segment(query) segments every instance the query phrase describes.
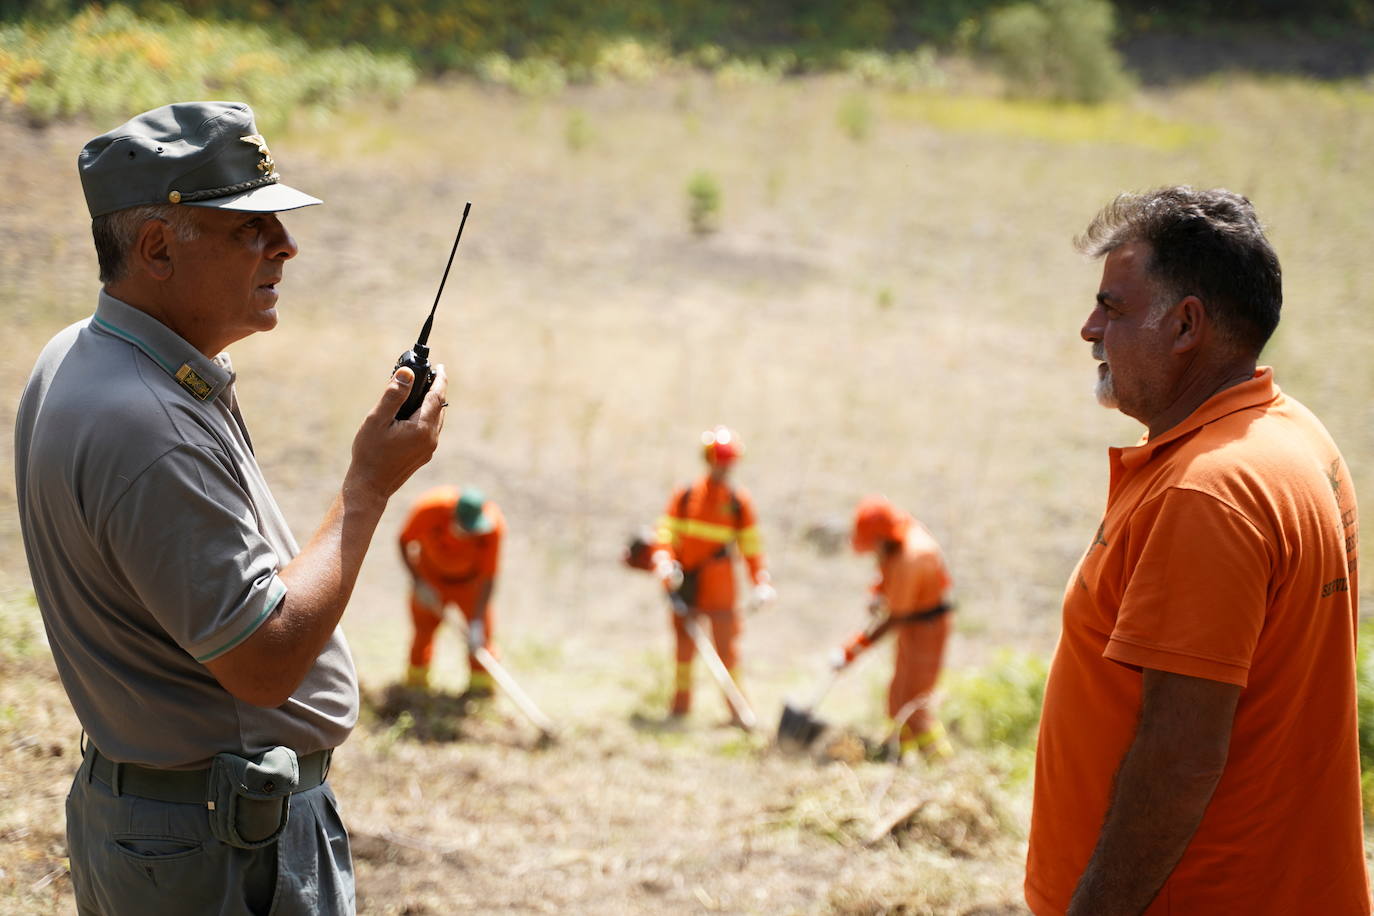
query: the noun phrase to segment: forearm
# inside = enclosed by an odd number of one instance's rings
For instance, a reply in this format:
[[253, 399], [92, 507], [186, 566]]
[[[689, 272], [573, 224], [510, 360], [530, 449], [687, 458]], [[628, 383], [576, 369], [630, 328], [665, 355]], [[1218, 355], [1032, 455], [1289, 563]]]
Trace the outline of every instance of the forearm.
[[1137, 734], [1118, 771], [1112, 801], [1095, 850], [1079, 882], [1068, 911], [1071, 916], [1111, 916], [1141, 913], [1147, 908], [1182, 857], [1203, 818], [1225, 766], [1231, 721], [1239, 689], [1216, 683], [1146, 671], [1146, 697]]
[[386, 498], [347, 481], [315, 533], [299, 554], [278, 572], [288, 591], [276, 609], [238, 649], [210, 665], [212, 672], [230, 692], [244, 701], [272, 708], [284, 702], [302, 682], [335, 630], [353, 590], [364, 557], [386, 504]]
[[495, 581], [493, 577], [483, 580], [474, 604], [474, 617], [485, 621], [491, 598], [493, 594]]
[[279, 572], [288, 589], [281, 619], [275, 622], [283, 638], [273, 647], [280, 656], [278, 663], [293, 662], [302, 679], [337, 625], [348, 603], [370, 543], [387, 503], [386, 498], [346, 481], [319, 527], [299, 555]]
[[364, 557], [390, 496], [431, 457], [437, 445], [448, 381], [442, 366], [436, 366], [433, 384], [418, 410], [405, 422], [394, 419], [414, 380], [414, 372], [406, 366], [394, 373], [380, 399], [364, 420], [353, 440], [351, 461], [339, 493], [306, 548], [277, 573], [288, 591], [279, 604], [244, 642], [205, 665], [227, 691], [242, 701], [269, 708], [283, 704], [301, 684], [335, 629], [353, 589]]

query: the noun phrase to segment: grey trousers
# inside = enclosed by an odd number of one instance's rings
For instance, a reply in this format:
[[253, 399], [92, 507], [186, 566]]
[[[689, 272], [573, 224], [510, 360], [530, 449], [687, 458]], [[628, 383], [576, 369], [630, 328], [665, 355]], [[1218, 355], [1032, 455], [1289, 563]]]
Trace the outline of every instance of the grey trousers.
[[155, 913], [161, 916], [216, 914], [220, 916], [313, 916], [317, 914], [354, 914], [355, 894], [349, 839], [328, 783], [292, 796], [287, 824], [278, 842], [259, 849], [243, 850], [220, 842], [211, 833], [204, 805], [169, 803], [113, 793], [107, 785], [90, 777], [88, 758], [79, 769], [66, 802], [67, 838], [78, 912], [84, 916], [118, 916]]

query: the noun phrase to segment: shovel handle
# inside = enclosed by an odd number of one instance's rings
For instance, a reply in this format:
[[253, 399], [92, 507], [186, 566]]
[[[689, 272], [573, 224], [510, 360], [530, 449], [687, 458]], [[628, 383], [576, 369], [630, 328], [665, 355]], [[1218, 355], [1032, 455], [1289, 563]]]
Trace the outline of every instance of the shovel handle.
[[702, 630], [695, 616], [689, 615], [682, 621], [713, 678], [726, 695], [727, 699], [741, 723], [747, 731], [753, 731], [757, 725], [757, 717], [721, 660], [713, 645]]
[[[555, 725], [538, 707], [521, 688], [509, 671], [481, 644], [468, 646], [470, 653], [490, 674], [503, 691], [526, 717], [545, 737], [552, 737], [555, 732]], [[455, 626], [462, 628], [466, 637], [468, 628], [467, 622], [450, 609], [446, 609], [445, 615]]]

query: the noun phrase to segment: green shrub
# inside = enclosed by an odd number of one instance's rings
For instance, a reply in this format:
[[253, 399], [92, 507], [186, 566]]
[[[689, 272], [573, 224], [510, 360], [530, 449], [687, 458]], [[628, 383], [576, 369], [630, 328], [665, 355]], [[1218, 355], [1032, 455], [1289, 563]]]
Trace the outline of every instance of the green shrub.
[[1100, 102], [1124, 94], [1131, 86], [1119, 55], [1110, 42], [1115, 28], [1113, 10], [1108, 0], [1024, 0], [992, 13], [983, 25], [982, 44], [1007, 81], [1012, 94], [1090, 103]]
[[930, 45], [923, 45], [914, 52], [890, 54], [870, 50], [847, 52], [840, 56], [839, 67], [866, 84], [885, 89], [908, 91], [924, 88], [938, 88], [945, 84], [946, 76], [939, 64], [935, 51]]
[[705, 235], [718, 230], [721, 205], [721, 191], [718, 183], [711, 171], [699, 170], [690, 177], [687, 185], [689, 226], [695, 235]]
[[122, 5], [106, 8], [93, 7], [61, 23], [0, 28], [0, 102], [21, 109], [37, 124], [82, 114], [103, 118], [122, 118], [181, 98], [239, 98], [253, 105], [260, 126], [273, 127], [302, 114], [340, 108], [362, 94], [394, 100], [411, 87], [418, 73], [404, 58], [379, 56], [358, 47], [312, 52], [300, 41], [271, 35], [260, 27], [197, 22], [168, 8], [156, 21], [141, 19]]
[[837, 121], [843, 132], [854, 142], [861, 142], [867, 139], [871, 132], [874, 117], [872, 107], [867, 97], [859, 92], [847, 96], [843, 99], [837, 113]]
[[1357, 702], [1358, 730], [1364, 804], [1366, 811], [1374, 812], [1374, 618], [1361, 623], [1358, 635], [1357, 658]]
[[570, 113], [565, 126], [565, 142], [570, 151], [576, 153], [586, 148], [590, 143], [593, 137], [593, 132], [586, 114], [580, 110], [575, 110]]
[[998, 653], [991, 664], [973, 671], [948, 673], [945, 677], [941, 716], [963, 743], [982, 749], [1002, 748], [1028, 753], [1034, 750], [1048, 669], [1047, 661], [1041, 656], [1004, 649]]

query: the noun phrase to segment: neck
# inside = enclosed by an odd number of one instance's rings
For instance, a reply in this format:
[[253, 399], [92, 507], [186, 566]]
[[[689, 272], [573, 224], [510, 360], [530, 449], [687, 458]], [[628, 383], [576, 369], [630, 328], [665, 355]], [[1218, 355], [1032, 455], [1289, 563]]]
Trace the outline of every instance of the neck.
[[179, 320], [172, 298], [166, 294], [160, 286], [137, 283], [127, 278], [117, 282], [106, 284], [104, 288], [107, 294], [148, 315], [171, 330], [205, 356], [212, 359], [227, 348], [234, 340], [216, 338], [192, 324]]
[[1147, 422], [1148, 438], [1153, 439], [1165, 433], [1182, 422], [1208, 400], [1225, 390], [1250, 380], [1254, 375], [1256, 368], [1256, 359], [1252, 356], [1223, 363], [1206, 372], [1185, 375], [1175, 390], [1171, 403]]

